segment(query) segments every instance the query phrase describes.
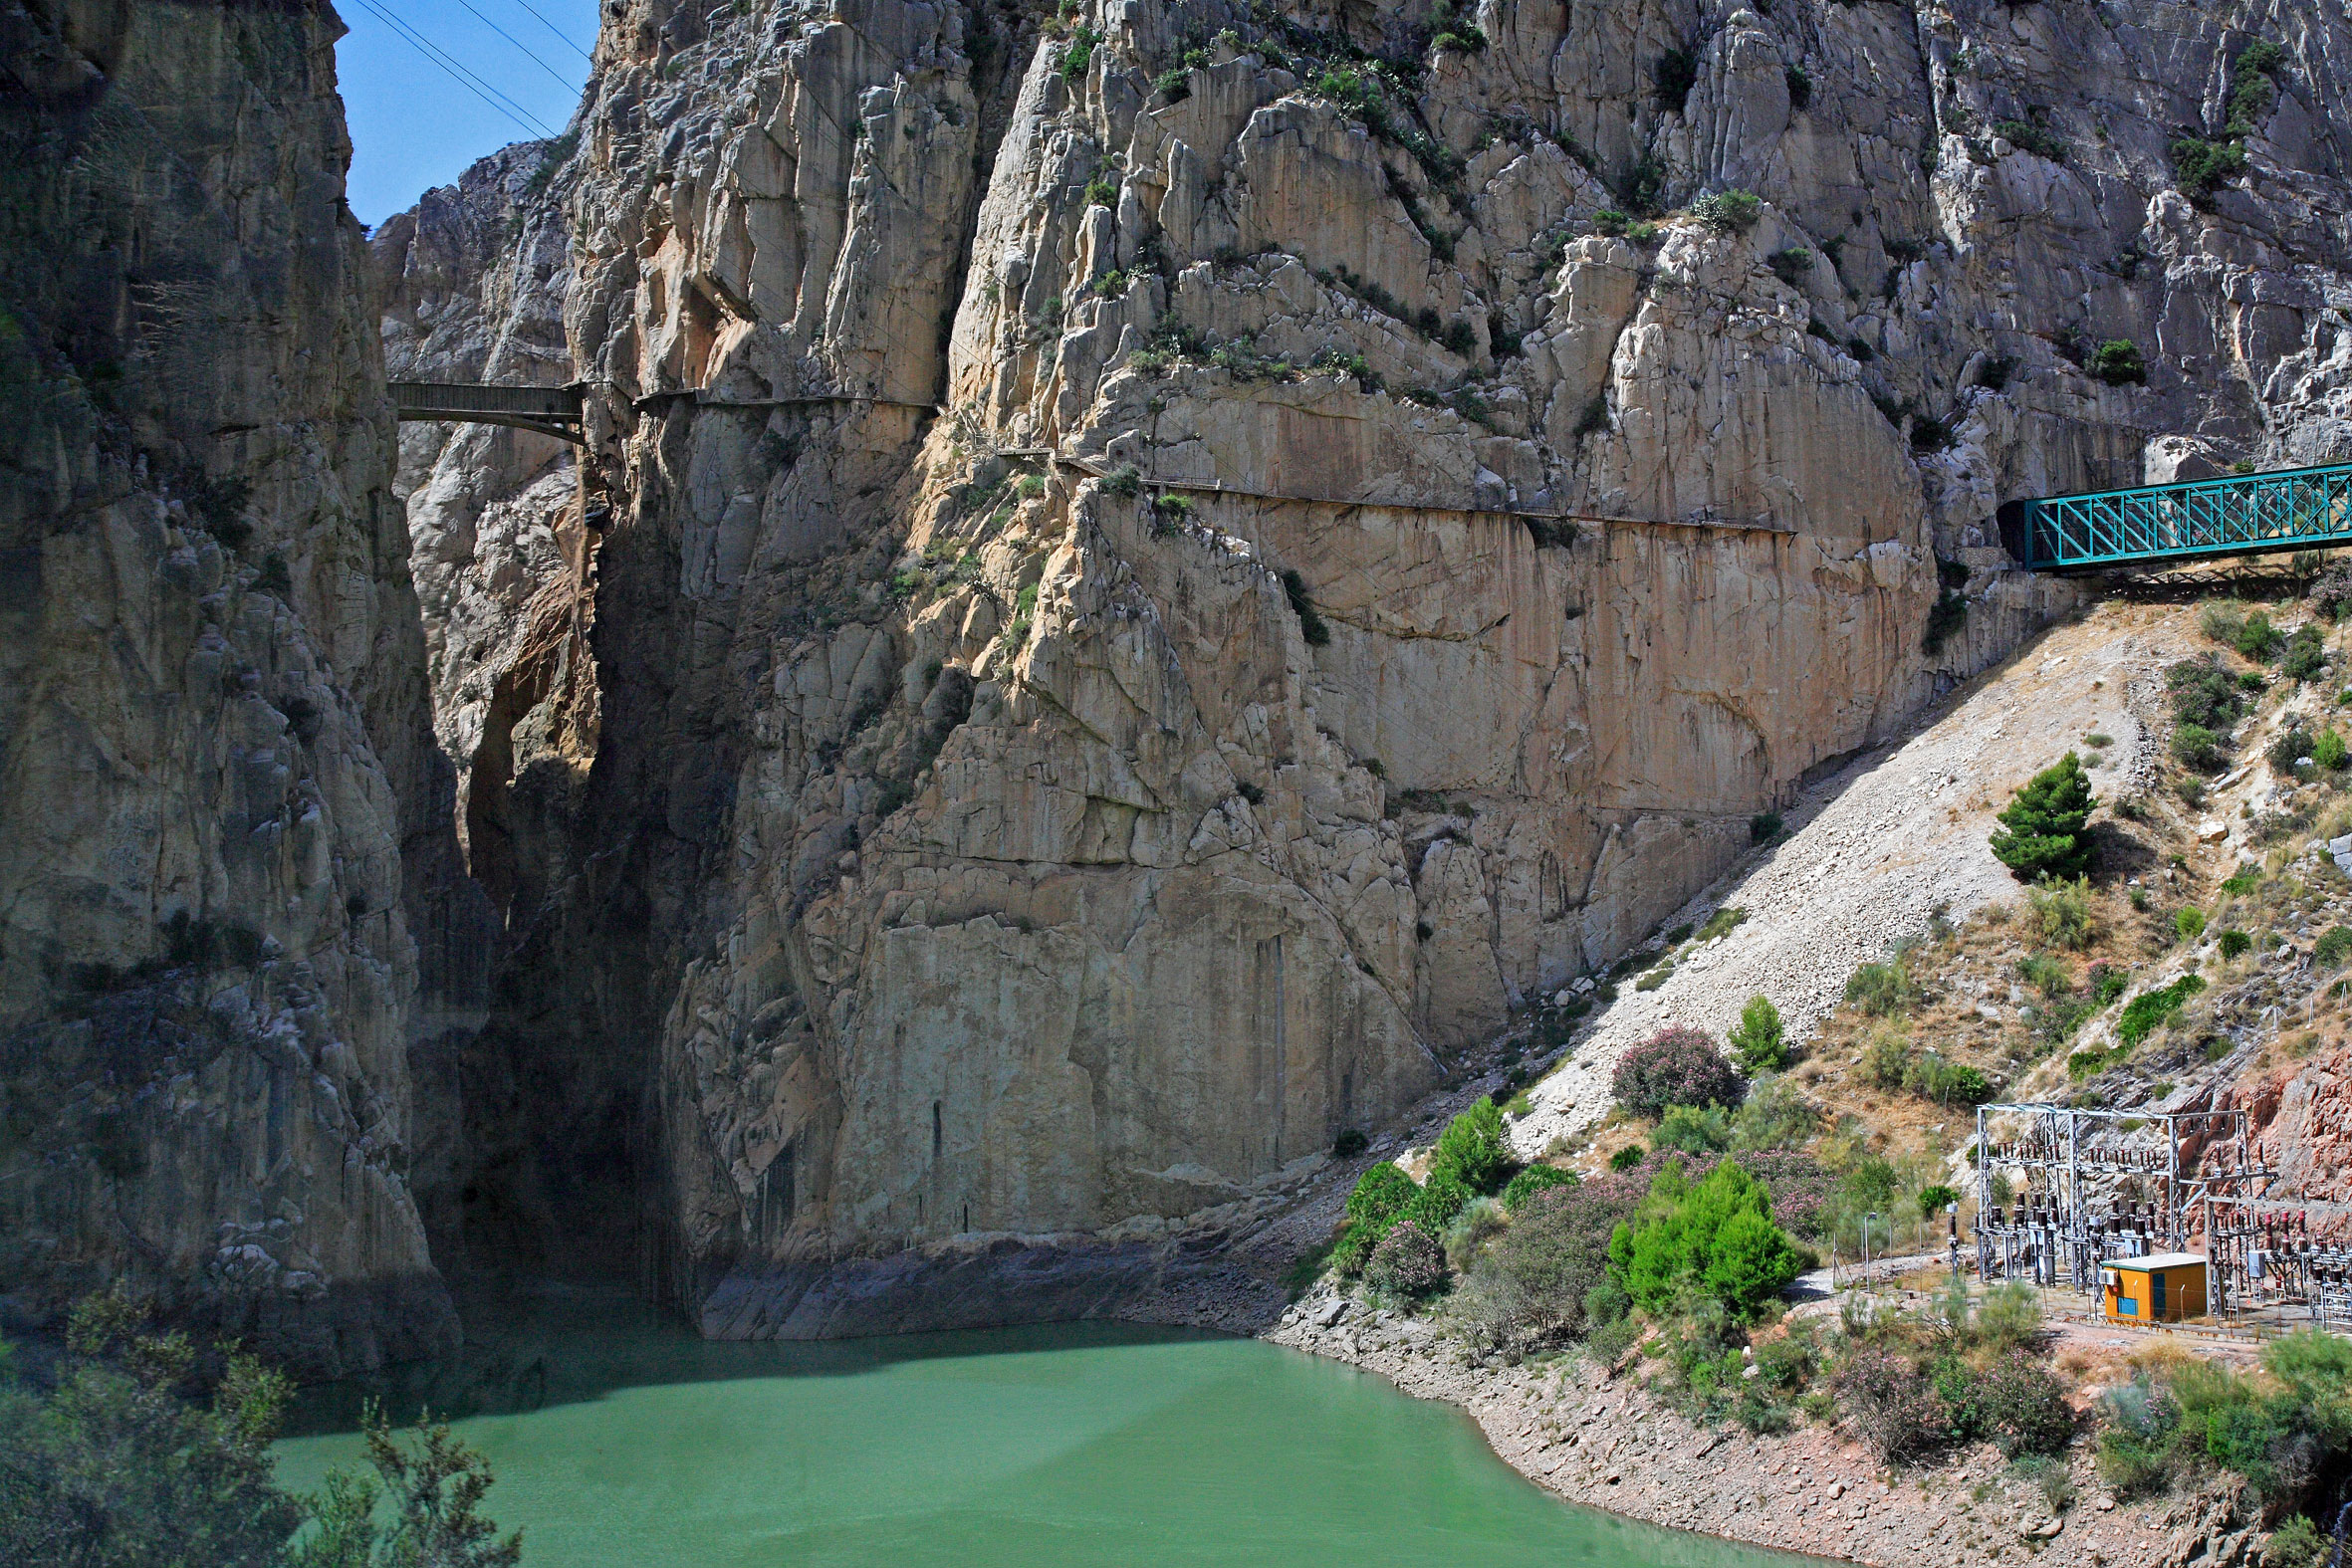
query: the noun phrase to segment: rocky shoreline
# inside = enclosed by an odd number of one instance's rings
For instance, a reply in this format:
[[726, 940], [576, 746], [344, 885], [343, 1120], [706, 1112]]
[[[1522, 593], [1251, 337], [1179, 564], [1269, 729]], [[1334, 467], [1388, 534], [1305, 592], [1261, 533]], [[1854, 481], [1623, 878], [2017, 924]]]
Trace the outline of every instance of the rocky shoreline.
[[2263, 1560], [2258, 1505], [2234, 1479], [2160, 1498], [2118, 1502], [2101, 1488], [2087, 1441], [2066, 1455], [2076, 1496], [2063, 1511], [2052, 1512], [2038, 1487], [2012, 1476], [1992, 1445], [1975, 1445], [1934, 1467], [1887, 1471], [1864, 1446], [1814, 1424], [1767, 1438], [1693, 1425], [1644, 1391], [1638, 1380], [1578, 1357], [1515, 1366], [1472, 1361], [1429, 1320], [1367, 1307], [1324, 1288], [1299, 1301], [1264, 1338], [1379, 1374], [1409, 1396], [1457, 1404], [1477, 1422], [1497, 1456], [1535, 1483], [1573, 1502], [1657, 1524], [1765, 1547], [1886, 1567], [1928, 1548], [1943, 1564], [2033, 1560], [2054, 1568], [2235, 1568]]

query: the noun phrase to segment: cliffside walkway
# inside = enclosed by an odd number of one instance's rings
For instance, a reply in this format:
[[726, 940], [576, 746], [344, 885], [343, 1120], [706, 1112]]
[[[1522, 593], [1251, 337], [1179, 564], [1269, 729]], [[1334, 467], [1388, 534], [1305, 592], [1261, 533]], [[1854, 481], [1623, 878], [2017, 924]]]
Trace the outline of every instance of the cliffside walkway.
[[399, 421], [443, 421], [497, 424], [530, 430], [579, 444], [586, 444], [583, 396], [580, 386], [542, 387], [462, 383], [392, 381], [389, 386]]
[[2063, 574], [2299, 549], [2352, 546], [2352, 463], [2111, 491], [2092, 492], [2022, 501], [2001, 509], [2003, 544], [2029, 570]]

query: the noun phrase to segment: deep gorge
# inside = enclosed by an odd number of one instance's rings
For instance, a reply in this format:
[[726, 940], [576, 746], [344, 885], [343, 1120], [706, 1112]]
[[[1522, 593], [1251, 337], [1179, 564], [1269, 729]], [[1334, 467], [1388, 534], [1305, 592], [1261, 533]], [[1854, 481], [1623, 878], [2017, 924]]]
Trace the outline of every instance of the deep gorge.
[[[367, 237], [338, 204], [344, 143], [323, 7], [16, 6], [4, 124], [10, 154], [45, 176], [6, 209], [0, 727], [0, 1022], [7, 1106], [0, 1221], [11, 1300], [31, 1319], [115, 1275], [331, 1373], [447, 1345], [446, 1275], [519, 1266], [626, 1278], [721, 1335], [803, 1337], [1115, 1313], [1174, 1291], [1311, 1180], [1339, 1131], [1388, 1122], [1528, 1005], [1616, 958], [1749, 846], [1752, 818], [2072, 606], [2068, 592], [2007, 569], [1993, 519], [2015, 496], [2322, 457], [2342, 444], [2346, 23], [2322, 6], [1484, 4], [1474, 48], [1416, 5], [1024, 7], [857, 3], [838, 8], [612, 6], [572, 131], [501, 153]], [[587, 384], [586, 447], [489, 426], [393, 425], [384, 378]], [[2284, 48], [2245, 183], [2185, 193], [2174, 146], [2225, 129], [2246, 41]], [[2088, 373], [2100, 342], [2145, 348], [2143, 384]]]

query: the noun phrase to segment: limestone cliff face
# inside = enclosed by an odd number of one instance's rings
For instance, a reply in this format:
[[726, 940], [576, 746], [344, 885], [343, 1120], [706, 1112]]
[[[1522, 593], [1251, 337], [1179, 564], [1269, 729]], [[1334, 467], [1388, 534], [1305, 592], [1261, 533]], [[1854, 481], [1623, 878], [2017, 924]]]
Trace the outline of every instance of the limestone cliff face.
[[392, 432], [357, 227], [341, 205], [346, 142], [331, 54], [340, 26], [325, 8], [33, 3], [1, 10], [0, 144], [12, 192], [0, 219], [0, 1283], [19, 1321], [115, 1276], [314, 1372], [336, 1372], [447, 1346], [456, 1328], [409, 1192], [409, 1051], [469, 1022], [484, 977], [448, 818], [449, 775], [434, 746], [403, 519], [388, 490]]
[[[542, 341], [560, 228], [568, 366], [592, 389], [591, 481], [611, 502], [594, 566], [594, 682], [535, 685], [530, 733], [592, 735], [593, 766], [506, 905], [513, 952], [466, 1105], [483, 1227], [512, 1226], [639, 1169], [635, 1214], [713, 1332], [796, 1334], [1020, 1311], [970, 1283], [997, 1236], [1089, 1238], [1124, 1277], [1166, 1263], [1169, 1238], [1240, 1224], [1311, 1168], [1336, 1131], [1391, 1115], [1525, 999], [1609, 959], [1718, 872], [1809, 769], [1876, 738], [2066, 601], [2002, 568], [1992, 517], [2012, 496], [2342, 452], [2345, 119], [2351, 28], [2329, 7], [1583, 3], [1439, 12], [1422, 5], [1072, 5], [1060, 16], [890, 0], [697, 14], [644, 0], [609, 15], [578, 140], [535, 192], [500, 164], [520, 228], [456, 346], [394, 313], [421, 365]], [[408, 503], [421, 556], [491, 514], [459, 489], [514, 495], [533, 461], [450, 457]], [[2173, 145], [2239, 142], [2251, 173], [2184, 195]], [[435, 671], [444, 738], [496, 733], [458, 660]], [[490, 603], [500, 559], [452, 552], [449, 603]], [[2099, 343], [2138, 346], [2145, 385], [2093, 377]], [[558, 581], [543, 548], [515, 582]]]

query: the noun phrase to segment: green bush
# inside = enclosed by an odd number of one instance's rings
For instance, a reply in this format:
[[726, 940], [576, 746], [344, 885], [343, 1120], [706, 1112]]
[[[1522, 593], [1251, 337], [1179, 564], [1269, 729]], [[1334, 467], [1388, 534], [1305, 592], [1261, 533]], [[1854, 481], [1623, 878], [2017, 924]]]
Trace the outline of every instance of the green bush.
[[2264, 1548], [2263, 1557], [2266, 1568], [2312, 1568], [2329, 1549], [2330, 1543], [2306, 1515], [2295, 1514], [2283, 1521], [2270, 1534]]
[[2242, 143], [2236, 140], [2218, 141], [2200, 137], [2185, 137], [2174, 141], [2171, 149], [2177, 186], [2197, 205], [2205, 205], [2224, 184], [2244, 172], [2248, 161]]
[[2090, 904], [2090, 887], [2086, 876], [2069, 879], [2046, 877], [2028, 892], [2028, 902], [2043, 941], [2067, 951], [2080, 951], [2089, 945], [2096, 931]]
[[1539, 1163], [1523, 1169], [1505, 1186], [1501, 1194], [1502, 1207], [1516, 1216], [1535, 1194], [1560, 1187], [1573, 1187], [1580, 1184], [1578, 1173]]
[[1410, 1220], [1432, 1235], [1441, 1235], [1476, 1195], [1451, 1173], [1433, 1170], [1429, 1178], [1399, 1216], [1399, 1223]]
[[2324, 674], [2327, 664], [2322, 633], [2315, 624], [2306, 624], [2286, 639], [2280, 659], [2280, 671], [2283, 676], [2302, 683], [2317, 679]]
[[1639, 1305], [1656, 1313], [1671, 1310], [1694, 1288], [1717, 1301], [1737, 1320], [1752, 1320], [1779, 1295], [1803, 1268], [1803, 1254], [1770, 1217], [1770, 1193], [1728, 1157], [1699, 1185], [1687, 1188], [1679, 1168], [1671, 1163], [1654, 1178], [1641, 1222], [1619, 1224], [1609, 1243], [1609, 1275]]
[[1308, 646], [1324, 646], [1330, 641], [1330, 633], [1327, 625], [1311, 603], [1301, 576], [1296, 570], [1287, 568], [1281, 572], [1280, 579], [1292, 608], [1298, 621], [1302, 639]]
[[442, 1427], [420, 1421], [413, 1452], [371, 1402], [364, 1413], [367, 1456], [390, 1493], [388, 1509], [377, 1508], [377, 1484], [338, 1469], [316, 1497], [294, 1497], [277, 1488], [271, 1445], [292, 1387], [285, 1377], [231, 1346], [208, 1358], [182, 1333], [146, 1333], [141, 1308], [119, 1293], [86, 1298], [71, 1311], [59, 1379], [47, 1394], [0, 1380], [0, 1562], [104, 1568], [172, 1564], [218, 1568], [511, 1568], [520, 1558], [519, 1538], [500, 1539], [478, 1510], [493, 1477], [479, 1456]]
[[2177, 937], [2184, 942], [2193, 942], [2202, 936], [2207, 924], [2207, 918], [2201, 910], [2191, 905], [2177, 912], [2175, 923]]
[[2332, 726], [2321, 732], [2314, 743], [2311, 755], [2315, 764], [2323, 770], [2334, 772], [2343, 770], [2352, 759], [2352, 746], [2348, 746], [2345, 737]]
[[1446, 1256], [1437, 1240], [1413, 1220], [1400, 1220], [1373, 1249], [1363, 1269], [1364, 1280], [1374, 1288], [1407, 1299], [1423, 1296], [1442, 1286], [1448, 1277]]
[[2220, 951], [2225, 961], [2234, 960], [2244, 954], [2250, 948], [2251, 938], [2240, 929], [2232, 928], [2224, 931], [2219, 938]]
[[1620, 1172], [1630, 1170], [1640, 1165], [1647, 1156], [1648, 1150], [1639, 1144], [1630, 1144], [1615, 1151], [1608, 1162], [1612, 1171]]
[[2016, 791], [2011, 802], [1999, 815], [2000, 827], [1991, 834], [1992, 851], [2021, 880], [2031, 882], [2044, 877], [2075, 877], [2086, 871], [2092, 847], [2086, 829], [2088, 816], [2097, 803], [2077, 755], [2068, 751], [2058, 764], [2037, 774]]
[[1690, 212], [1708, 229], [1717, 233], [1744, 233], [1755, 226], [1761, 217], [1762, 201], [1754, 193], [1738, 189], [1702, 196], [1691, 204]]
[[1734, 1119], [1732, 1148], [1744, 1151], [1801, 1148], [1819, 1128], [1820, 1116], [1794, 1081], [1782, 1075], [1768, 1073], [1758, 1077]]
[[2087, 357], [2085, 368], [2092, 376], [2109, 385], [2144, 384], [2146, 380], [2146, 367], [2141, 351], [2131, 339], [2112, 339], [2101, 343]]
[[1678, 1106], [1669, 1107], [1655, 1129], [1652, 1141], [1657, 1148], [1678, 1150], [1692, 1154], [1726, 1153], [1733, 1147], [1734, 1137], [1731, 1117], [1719, 1104], [1706, 1107]]
[[2135, 1047], [2159, 1026], [2181, 1010], [2187, 1001], [2205, 989], [2203, 979], [2193, 974], [2182, 976], [2170, 985], [2141, 995], [2126, 1005], [2118, 1020], [2116, 1032], [2120, 1045], [2126, 1049]]
[[2174, 757], [2185, 766], [2197, 771], [2209, 773], [2218, 771], [2224, 759], [2220, 736], [2200, 725], [2185, 723], [2176, 726], [2170, 743]]
[[1786, 1066], [1789, 1058], [1782, 1020], [1776, 1007], [1765, 997], [1758, 994], [1743, 1007], [1740, 1022], [1726, 1038], [1744, 1071], [1752, 1075], [1766, 1071], [1777, 1071]]
[[2076, 1423], [2064, 1397], [2064, 1386], [2043, 1358], [2023, 1348], [2010, 1351], [1976, 1376], [1974, 1410], [1978, 1429], [1993, 1439], [2005, 1456], [2059, 1453], [2071, 1441]]
[[1863, 964], [1852, 973], [1844, 989], [1844, 1001], [1875, 1018], [1898, 1015], [1909, 1010], [1917, 1000], [1917, 992], [1902, 960]]
[[1431, 1165], [1431, 1179], [1447, 1175], [1475, 1194], [1491, 1194], [1500, 1190], [1515, 1170], [1503, 1132], [1501, 1111], [1491, 1098], [1478, 1100], [1451, 1121], [1437, 1142]]
[[1332, 1259], [1343, 1275], [1358, 1273], [1380, 1238], [1421, 1193], [1420, 1187], [1392, 1161], [1382, 1160], [1364, 1170], [1345, 1204], [1343, 1227]]
[[2348, 956], [2352, 956], [2352, 929], [2337, 925], [2322, 935], [2314, 945], [2313, 962], [2319, 970], [2331, 970], [2341, 965]]

